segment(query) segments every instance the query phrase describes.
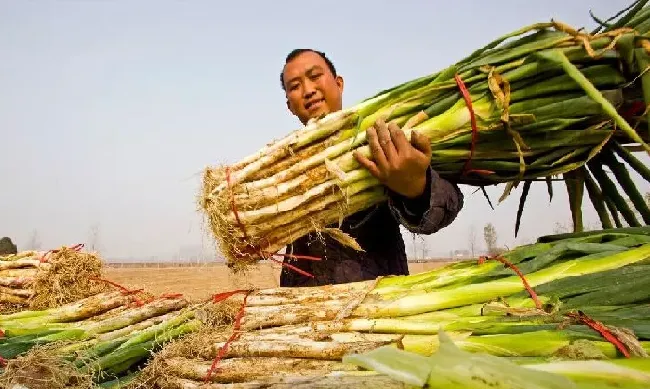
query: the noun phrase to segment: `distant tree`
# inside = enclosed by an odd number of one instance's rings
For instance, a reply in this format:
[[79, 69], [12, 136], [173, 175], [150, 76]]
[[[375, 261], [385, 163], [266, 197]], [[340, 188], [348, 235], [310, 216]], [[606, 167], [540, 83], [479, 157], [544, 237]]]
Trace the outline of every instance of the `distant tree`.
[[11, 238], [7, 237], [4, 237], [0, 239], [0, 255], [4, 255], [17, 254], [18, 250], [17, 251], [17, 246], [12, 242]]
[[95, 222], [89, 229], [88, 245], [88, 249], [93, 252], [99, 252], [100, 250], [99, 231], [99, 224]]
[[414, 233], [412, 233], [412, 248], [413, 258], [414, 260], [417, 259], [417, 245], [416, 241], [417, 235]]
[[422, 259], [427, 259], [429, 255], [428, 253], [429, 251], [428, 249], [428, 245], [424, 237], [420, 236], [420, 237], [422, 244]]
[[489, 255], [498, 255], [497, 240], [497, 234], [496, 229], [492, 223], [489, 223], [484, 226], [484, 238]]
[[[560, 234], [573, 233], [573, 228], [571, 227], [572, 223], [567, 223], [555, 222], [553, 229], [553, 234]], [[596, 230], [602, 228], [598, 224], [590, 223], [583, 223], [583, 231], [591, 231]]]
[[30, 239], [25, 248], [25, 249], [29, 250], [33, 250], [37, 251], [41, 249], [41, 244], [37, 230], [34, 230]]
[[557, 234], [570, 233], [572, 230], [567, 224], [556, 222], [553, 229], [553, 234]]
[[473, 224], [470, 228], [468, 239], [469, 239], [469, 248], [471, 255], [472, 258], [475, 258], [475, 255], [477, 243], [477, 235], [476, 228]]

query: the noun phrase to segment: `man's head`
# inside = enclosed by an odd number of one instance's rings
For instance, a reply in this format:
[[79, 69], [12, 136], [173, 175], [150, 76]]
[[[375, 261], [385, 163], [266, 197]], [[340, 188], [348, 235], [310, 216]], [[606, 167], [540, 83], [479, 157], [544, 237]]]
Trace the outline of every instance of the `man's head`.
[[284, 69], [281, 74], [281, 81], [287, 101], [287, 107], [305, 125], [311, 118], [317, 118], [342, 109], [343, 78], [337, 74], [334, 66], [324, 53], [310, 49], [295, 49], [286, 57]]

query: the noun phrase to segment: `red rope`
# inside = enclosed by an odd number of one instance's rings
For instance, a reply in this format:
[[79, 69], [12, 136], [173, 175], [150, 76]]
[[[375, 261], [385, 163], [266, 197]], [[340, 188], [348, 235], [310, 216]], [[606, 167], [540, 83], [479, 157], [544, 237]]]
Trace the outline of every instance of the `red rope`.
[[278, 260], [274, 258], [267, 258], [270, 260], [282, 266], [290, 269], [302, 275], [312, 278], [315, 278], [312, 274], [286, 262]]
[[[42, 255], [38, 260], [42, 263], [47, 262], [46, 256], [51, 253], [56, 253], [60, 252], [61, 249], [52, 249], [54, 250], [49, 250]], [[80, 243], [70, 247], [70, 249], [78, 252], [79, 251], [84, 247], [84, 244]]]
[[5, 367], [7, 366], [7, 362], [4, 358], [0, 356], [0, 366]]
[[[262, 251], [259, 252], [264, 257], [273, 261], [298, 273], [314, 279], [313, 275], [290, 264], [272, 258], [272, 256], [282, 256], [297, 259], [313, 260], [316, 261], [321, 260], [321, 258], [310, 256], [286, 254], [274, 254]], [[245, 240], [247, 237], [246, 229], [239, 216], [234, 196], [231, 191], [230, 199], [232, 211], [239, 227], [243, 233]], [[229, 190], [231, 187], [231, 174], [230, 167], [226, 165], [226, 179]]]
[[[275, 256], [280, 256], [286, 258], [291, 258], [299, 260], [304, 260], [319, 261], [323, 258], [318, 257], [303, 255], [298, 255], [277, 253], [273, 253], [261, 250], [260, 249], [259, 254], [263, 259], [272, 261], [295, 272], [308, 277], [313, 278], [315, 277], [313, 275], [295, 266], [285, 262], [272, 258]], [[245, 256], [241, 256], [242, 258]]]
[[542, 309], [542, 305], [538, 298], [536, 293], [530, 286], [522, 272], [513, 264], [508, 261], [504, 258], [500, 256], [494, 257], [479, 257], [479, 265], [485, 263], [486, 260], [496, 260], [502, 263], [514, 271], [520, 278], [525, 288], [535, 303], [537, 309]]
[[469, 169], [470, 165], [475, 153], [475, 149], [478, 136], [478, 132], [476, 119], [472, 103], [471, 96], [469, 92], [461, 78], [458, 74], [455, 74], [454, 78], [463, 98], [465, 101], [468, 110], [470, 114], [470, 117], [472, 132], [470, 155], [469, 159], [465, 163], [463, 169], [463, 176], [467, 175], [470, 171]]
[[297, 273], [305, 276], [311, 278], [315, 278], [312, 274], [293, 265], [289, 263], [273, 258], [273, 256], [280, 256], [286, 258], [291, 258], [301, 260], [307, 260], [318, 261], [323, 260], [319, 257], [303, 255], [286, 254], [278, 253], [270, 253], [262, 251], [262, 255], [267, 259], [272, 261]]
[[571, 312], [566, 315], [573, 318], [574, 318], [590, 327], [601, 334], [604, 338], [615, 346], [626, 358], [630, 358], [630, 354], [625, 345], [614, 335], [610, 332], [604, 324], [597, 321], [589, 317], [581, 311], [578, 311], [578, 313]]
[[639, 115], [644, 112], [646, 108], [645, 104], [639, 101], [636, 101], [631, 104], [627, 109], [621, 110], [621, 116], [625, 118], [629, 122], [634, 116]]
[[143, 306], [144, 302], [139, 298], [134, 295], [143, 291], [143, 289], [131, 290], [123, 286], [112, 281], [108, 280], [98, 277], [91, 276], [90, 279], [106, 283], [120, 290], [123, 295], [131, 295], [134, 301], [137, 306]]
[[250, 290], [241, 289], [239, 290], [235, 290], [227, 292], [224, 292], [213, 295], [211, 299], [212, 299], [213, 303], [217, 303], [222, 301], [236, 294], [244, 293], [247, 294], [251, 292]]
[[253, 291], [249, 290], [236, 290], [234, 291], [226, 292], [215, 295], [212, 298], [215, 303], [223, 300], [235, 294], [241, 293], [245, 294], [241, 307], [235, 319], [233, 332], [229, 338], [221, 348], [208, 371], [205, 379], [205, 383], [209, 381], [212, 374], [215, 370], [221, 360], [226, 354], [227, 350], [231, 343], [238, 339], [241, 334], [240, 330], [241, 324], [241, 320], [243, 317], [248, 296]]

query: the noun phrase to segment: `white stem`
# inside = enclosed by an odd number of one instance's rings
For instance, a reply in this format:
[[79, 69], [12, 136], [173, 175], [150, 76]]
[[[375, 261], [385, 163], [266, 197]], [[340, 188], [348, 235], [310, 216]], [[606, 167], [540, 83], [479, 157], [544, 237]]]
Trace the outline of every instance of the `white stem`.
[[[324, 342], [305, 340], [292, 340], [288, 341], [262, 341], [244, 342], [236, 341], [230, 344], [226, 353], [226, 357], [250, 357], [254, 356], [263, 357], [279, 357], [308, 358], [324, 360], [341, 360], [345, 354], [365, 352], [390, 343], [389, 341], [377, 342], [353, 342], [349, 343], [329, 342]], [[210, 352], [211, 356], [216, 356], [225, 344], [225, 342], [219, 342], [211, 346]]]
[[[339, 207], [328, 207], [321, 211], [310, 214], [302, 220], [297, 221], [280, 229], [271, 230], [274, 231], [258, 239], [256, 244], [260, 245], [260, 248], [269, 253], [274, 253], [286, 246], [286, 245], [307, 234], [314, 231], [318, 231], [320, 227], [332, 225], [346, 217], [383, 201], [385, 201], [385, 196], [382, 188], [376, 187], [363, 193], [363, 195], [356, 195], [351, 197], [346, 204]], [[246, 245], [251, 242], [242, 241], [241, 244]]]
[[289, 152], [281, 150], [283, 147], [287, 147], [293, 144], [304, 144], [308, 141], [319, 139], [341, 129], [353, 116], [353, 112], [347, 111], [338, 111], [319, 121], [313, 124], [315, 128], [297, 132], [281, 141], [275, 143], [268, 148], [248, 157], [251, 162], [239, 170], [231, 171], [230, 184], [225, 181], [220, 184], [211, 193], [216, 194], [226, 189], [229, 185], [233, 186], [242, 182], [249, 176], [281, 158]]
[[18, 297], [28, 298], [32, 296], [33, 295], [33, 291], [28, 289], [18, 288], [12, 288], [0, 286], [0, 294], [5, 295], [10, 295]]
[[[329, 181], [311, 188], [305, 193], [291, 197], [276, 204], [249, 211], [238, 212], [239, 219], [243, 224], [247, 224], [261, 220], [265, 217], [272, 216], [298, 208], [299, 206], [316, 197], [324, 195], [327, 191], [331, 190], [338, 194], [336, 187], [339, 185], [336, 181]], [[367, 189], [378, 185], [380, 181], [369, 174], [351, 175], [351, 179], [366, 176], [368, 177], [360, 181], [351, 183], [344, 182], [340, 183], [341, 188], [345, 188], [345, 196], [351, 196]], [[227, 221], [234, 224], [237, 222], [234, 213], [230, 213], [228, 217]], [[343, 194], [338, 196], [343, 199]]]
[[263, 189], [236, 194], [235, 199], [236, 203], [241, 206], [254, 205], [264, 200], [269, 202], [273, 199], [279, 198], [300, 188], [304, 190], [310, 187], [328, 182], [333, 184], [350, 183], [365, 178], [372, 177], [368, 170], [364, 168], [351, 171], [345, 169], [338, 166], [339, 170], [347, 174], [343, 181], [337, 178], [327, 178], [333, 174], [326, 169], [324, 165], [320, 172], [313, 171], [307, 172], [288, 181], [280, 183], [274, 186], [262, 188]]
[[6, 277], [0, 276], [0, 286], [9, 287], [21, 288], [25, 287], [30, 284], [34, 281], [34, 277]]
[[0, 260], [0, 271], [12, 269], [26, 268], [37, 269], [41, 268], [45, 270], [49, 269], [51, 266], [51, 264], [44, 262], [42, 262], [37, 259], [18, 259], [16, 260], [6, 261]]

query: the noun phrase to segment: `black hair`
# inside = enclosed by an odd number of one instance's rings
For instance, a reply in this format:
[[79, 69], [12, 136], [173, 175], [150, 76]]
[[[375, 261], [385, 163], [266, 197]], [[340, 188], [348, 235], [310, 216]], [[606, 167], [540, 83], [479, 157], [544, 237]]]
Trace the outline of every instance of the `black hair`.
[[[319, 51], [312, 49], [294, 49], [289, 53], [285, 59], [285, 65], [293, 59], [299, 55], [306, 52], [312, 52], [318, 54], [326, 63], [329, 69], [332, 73], [335, 78], [337, 74], [335, 67], [330, 59], [329, 59], [324, 52]], [[284, 79], [284, 71], [281, 71], [280, 78], [282, 89], [285, 90]]]

